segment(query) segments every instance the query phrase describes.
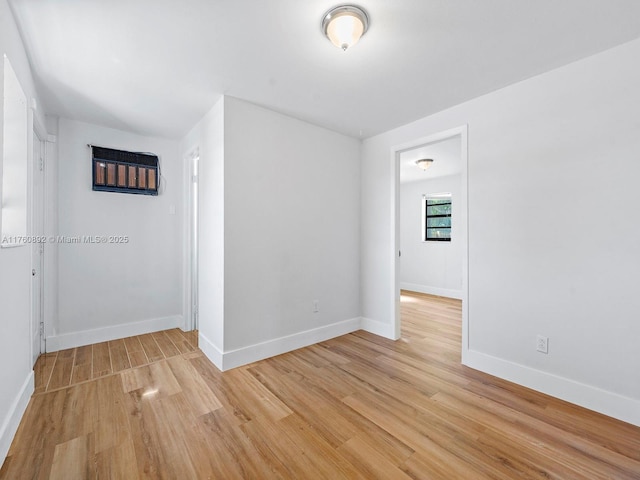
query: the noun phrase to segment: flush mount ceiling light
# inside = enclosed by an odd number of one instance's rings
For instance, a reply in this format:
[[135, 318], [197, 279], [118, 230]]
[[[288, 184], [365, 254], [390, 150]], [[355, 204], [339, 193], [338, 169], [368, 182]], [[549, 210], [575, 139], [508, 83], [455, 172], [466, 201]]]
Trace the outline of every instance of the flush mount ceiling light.
[[362, 9], [356, 6], [350, 5], [343, 5], [332, 8], [324, 16], [322, 22], [322, 28], [324, 33], [333, 44], [344, 51], [356, 43], [368, 30], [369, 20], [367, 13]]
[[428, 159], [424, 158], [426, 159], [420, 159], [415, 162], [418, 167], [424, 170], [426, 170], [430, 167], [431, 167], [434, 161], [433, 159]]

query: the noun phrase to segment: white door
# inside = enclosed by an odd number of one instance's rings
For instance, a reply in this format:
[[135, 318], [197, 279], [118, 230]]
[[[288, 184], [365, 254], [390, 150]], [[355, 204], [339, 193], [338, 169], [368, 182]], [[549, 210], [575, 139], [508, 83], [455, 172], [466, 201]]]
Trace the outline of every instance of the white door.
[[42, 345], [44, 340], [43, 335], [44, 324], [43, 319], [43, 285], [44, 243], [35, 240], [44, 236], [44, 144], [34, 132], [33, 154], [32, 197], [32, 211], [31, 240], [32, 258], [31, 315], [32, 361], [34, 365], [38, 357], [43, 352]]

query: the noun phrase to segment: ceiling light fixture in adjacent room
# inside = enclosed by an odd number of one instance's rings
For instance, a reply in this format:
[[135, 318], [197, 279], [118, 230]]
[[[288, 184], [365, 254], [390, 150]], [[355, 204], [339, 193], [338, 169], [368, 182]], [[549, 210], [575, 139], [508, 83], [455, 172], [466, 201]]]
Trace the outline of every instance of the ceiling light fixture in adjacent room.
[[351, 5], [343, 5], [332, 8], [324, 16], [322, 22], [322, 28], [324, 33], [333, 44], [344, 51], [356, 43], [367, 32], [369, 24], [369, 19], [367, 14], [362, 8]]
[[417, 166], [423, 170], [427, 170], [430, 166], [431, 167], [434, 161], [433, 159], [429, 159], [425, 158], [426, 159], [420, 159], [415, 162]]

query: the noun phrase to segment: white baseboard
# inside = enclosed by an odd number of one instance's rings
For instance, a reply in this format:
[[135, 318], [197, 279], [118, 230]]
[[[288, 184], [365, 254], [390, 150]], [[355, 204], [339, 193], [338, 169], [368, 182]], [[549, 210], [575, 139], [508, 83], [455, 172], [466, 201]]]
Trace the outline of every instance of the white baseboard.
[[25, 412], [34, 389], [34, 372], [30, 371], [19, 392], [2, 421], [2, 426], [0, 429], [0, 465], [4, 462], [20, 422]]
[[445, 297], [457, 299], [462, 299], [462, 290], [448, 289], [423, 285], [401, 282], [399, 287], [403, 290], [406, 290], [415, 292], [428, 294]]
[[363, 317], [361, 323], [361, 329], [370, 333], [386, 338], [393, 340], [397, 340], [395, 332], [395, 328], [393, 324], [385, 323]]
[[477, 351], [469, 350], [463, 356], [465, 365], [481, 371], [586, 408], [640, 427], [640, 401], [635, 399], [616, 394], [593, 386], [588, 385], [482, 353]]
[[50, 336], [46, 338], [46, 346], [47, 352], [53, 352], [61, 350], [123, 338], [135, 335], [139, 335], [167, 329], [180, 328], [184, 325], [182, 314], [164, 317], [88, 330], [68, 333], [59, 335]]
[[359, 330], [361, 326], [361, 319], [358, 317], [290, 335], [233, 350], [222, 352], [206, 339], [200, 347], [208, 358], [222, 371], [227, 370], [268, 358], [324, 341]]
[[211, 362], [220, 370], [222, 370], [223, 364], [223, 352], [199, 331], [199, 343], [198, 345], [200, 349]]

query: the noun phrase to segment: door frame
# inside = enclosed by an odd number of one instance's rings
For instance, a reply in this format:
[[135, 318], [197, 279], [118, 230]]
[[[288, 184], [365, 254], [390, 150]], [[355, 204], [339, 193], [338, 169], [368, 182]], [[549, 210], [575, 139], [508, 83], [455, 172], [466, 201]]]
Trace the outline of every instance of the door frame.
[[[45, 170], [47, 151], [46, 145], [48, 138], [46, 130], [39, 121], [35, 113], [35, 109], [32, 105], [31, 113], [32, 119], [32, 128], [29, 136], [30, 140], [29, 159], [28, 165], [29, 171], [29, 229], [31, 237], [35, 235], [45, 236], [45, 219], [46, 211], [45, 206], [47, 189], [46, 185]], [[39, 242], [39, 247], [36, 251], [31, 245], [30, 254], [30, 264], [32, 271], [35, 270], [40, 284], [39, 295], [38, 312], [35, 311], [35, 293], [33, 285], [33, 278], [30, 284], [30, 357], [34, 364], [37, 358], [35, 346], [36, 340], [33, 336], [36, 325], [39, 338], [39, 348], [38, 355], [46, 352], [45, 317], [45, 242]], [[34, 156], [34, 148], [38, 141], [42, 162], [39, 169], [41, 178], [39, 193], [36, 189], [36, 181], [34, 175], [35, 170], [40, 160]], [[41, 223], [39, 231], [35, 227], [36, 220]]]
[[193, 147], [184, 157], [185, 196], [184, 221], [184, 270], [184, 325], [183, 330], [190, 331], [198, 329], [198, 275], [197, 270], [199, 249], [193, 234], [198, 225], [193, 225], [194, 215], [194, 209], [198, 211], [198, 198], [194, 194], [199, 184], [199, 179], [194, 167], [195, 162], [200, 160], [200, 147]]
[[461, 140], [460, 160], [461, 164], [461, 201], [459, 206], [461, 233], [463, 257], [462, 264], [462, 362], [465, 363], [469, 347], [469, 251], [468, 206], [468, 125], [464, 125], [450, 129], [391, 147], [391, 159], [393, 172], [391, 190], [391, 231], [392, 235], [390, 256], [392, 277], [390, 296], [392, 308], [391, 315], [395, 340], [401, 337], [400, 290], [400, 153], [425, 146], [441, 141], [460, 136]]

